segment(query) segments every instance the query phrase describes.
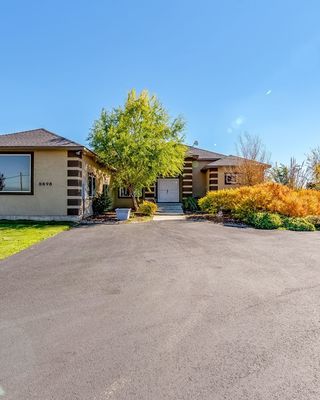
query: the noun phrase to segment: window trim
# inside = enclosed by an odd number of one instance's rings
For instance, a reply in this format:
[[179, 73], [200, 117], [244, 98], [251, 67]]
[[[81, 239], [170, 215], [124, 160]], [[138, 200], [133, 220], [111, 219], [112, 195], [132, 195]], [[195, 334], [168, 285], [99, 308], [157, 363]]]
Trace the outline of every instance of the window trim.
[[16, 195], [20, 196], [21, 195], [25, 196], [34, 195], [34, 152], [16, 151], [0, 151], [0, 155], [13, 155], [11, 156], [18, 155], [29, 155], [30, 157], [30, 170], [31, 174], [30, 181], [30, 191], [26, 192], [20, 192], [14, 191], [6, 192], [0, 191], [0, 196], [12, 195]]

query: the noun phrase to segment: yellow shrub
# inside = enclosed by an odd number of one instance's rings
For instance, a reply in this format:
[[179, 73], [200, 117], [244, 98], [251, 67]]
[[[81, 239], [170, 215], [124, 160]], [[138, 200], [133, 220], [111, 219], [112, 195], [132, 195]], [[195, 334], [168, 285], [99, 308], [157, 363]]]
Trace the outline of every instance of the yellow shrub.
[[141, 205], [140, 205], [138, 210], [139, 212], [140, 213], [149, 216], [151, 216], [156, 213], [158, 208], [157, 205], [153, 202], [147, 201], [143, 201]]
[[292, 189], [286, 186], [274, 183], [265, 183], [254, 186], [234, 188], [235, 189], [222, 190], [214, 192], [208, 192], [206, 196], [199, 200], [199, 206], [202, 211], [214, 214], [221, 210], [230, 212], [235, 216], [240, 217], [250, 212], [263, 211], [267, 211], [280, 214], [291, 217], [304, 217], [310, 215], [320, 215], [320, 191], [301, 189]]

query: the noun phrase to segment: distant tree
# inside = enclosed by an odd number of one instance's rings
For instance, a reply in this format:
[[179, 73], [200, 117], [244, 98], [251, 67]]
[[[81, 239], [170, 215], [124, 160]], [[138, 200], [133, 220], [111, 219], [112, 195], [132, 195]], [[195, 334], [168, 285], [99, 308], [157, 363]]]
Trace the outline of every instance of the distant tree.
[[237, 152], [238, 156], [241, 158], [239, 166], [237, 167], [237, 171], [239, 175], [240, 183], [243, 185], [252, 186], [264, 182], [266, 173], [266, 169], [270, 166], [268, 165], [270, 157], [260, 137], [255, 135], [251, 135], [247, 133], [241, 134], [238, 139], [238, 143], [236, 144]]
[[4, 174], [0, 173], [0, 191], [3, 191], [5, 187], [5, 179]]
[[151, 187], [159, 176], [168, 177], [178, 175], [182, 172], [186, 148], [183, 144], [183, 138], [184, 122], [181, 118], [171, 119], [163, 106], [155, 96], [150, 96], [147, 91], [143, 91], [138, 96], [134, 90], [129, 92], [125, 106], [113, 109], [109, 112], [102, 110], [100, 118], [95, 121], [89, 137], [90, 144], [105, 165], [110, 168], [112, 176], [112, 187], [117, 188], [127, 188], [132, 199], [134, 210], [138, 208], [137, 198], [141, 195], [143, 189]]
[[286, 165], [282, 164], [278, 165], [279, 164], [275, 164], [275, 165], [270, 171], [270, 176], [271, 180], [277, 183], [284, 185], [289, 185], [289, 169]]
[[307, 182], [308, 173], [304, 162], [302, 164], [298, 164], [295, 158], [292, 157], [288, 166], [283, 164], [277, 165], [277, 164], [271, 169], [270, 173], [270, 177], [273, 181], [287, 186], [291, 188], [302, 188], [306, 186]]
[[307, 157], [307, 168], [309, 176], [309, 178], [308, 187], [320, 190], [320, 146], [318, 146], [310, 151], [309, 155]]

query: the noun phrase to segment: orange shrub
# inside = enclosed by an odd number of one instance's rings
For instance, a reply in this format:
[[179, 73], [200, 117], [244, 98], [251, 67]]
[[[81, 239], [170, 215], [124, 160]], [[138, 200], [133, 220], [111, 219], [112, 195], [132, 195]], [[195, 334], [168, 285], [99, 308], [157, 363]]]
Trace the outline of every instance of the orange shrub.
[[221, 210], [230, 212], [235, 216], [240, 217], [249, 213], [259, 211], [267, 211], [291, 217], [304, 217], [310, 215], [320, 216], [320, 191], [303, 189], [292, 189], [286, 186], [275, 183], [268, 182], [254, 186], [248, 186], [212, 192], [208, 192], [206, 196], [199, 200], [199, 206], [202, 211], [214, 214]]

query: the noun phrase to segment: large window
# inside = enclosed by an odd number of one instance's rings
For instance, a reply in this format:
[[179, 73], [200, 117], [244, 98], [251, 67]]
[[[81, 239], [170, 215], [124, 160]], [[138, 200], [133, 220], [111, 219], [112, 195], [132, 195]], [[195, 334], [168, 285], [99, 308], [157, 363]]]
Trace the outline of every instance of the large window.
[[32, 194], [32, 154], [15, 154], [0, 154], [0, 194]]

